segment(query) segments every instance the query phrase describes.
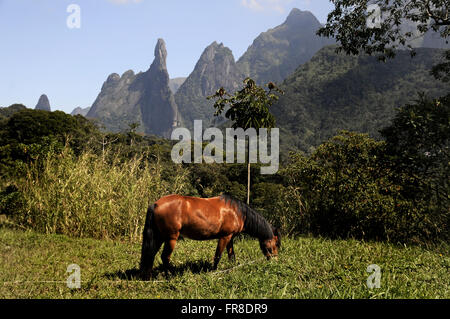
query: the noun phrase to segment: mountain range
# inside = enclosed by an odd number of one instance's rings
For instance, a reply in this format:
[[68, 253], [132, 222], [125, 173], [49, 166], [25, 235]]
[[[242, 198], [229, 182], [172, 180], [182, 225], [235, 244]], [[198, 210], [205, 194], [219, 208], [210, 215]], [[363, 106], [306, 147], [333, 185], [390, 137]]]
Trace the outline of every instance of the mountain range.
[[[308, 150], [333, 134], [338, 129], [352, 129], [376, 135], [379, 128], [388, 123], [396, 108], [412, 100], [420, 90], [433, 96], [447, 90], [429, 76], [429, 71], [443, 51], [436, 49], [419, 49], [416, 57], [412, 61], [407, 51], [400, 51], [397, 58], [382, 64], [374, 58], [363, 55], [357, 56], [347, 56], [335, 53], [334, 39], [317, 37], [316, 32], [322, 25], [310, 12], [293, 9], [282, 24], [259, 35], [236, 62], [231, 50], [222, 43], [213, 42], [204, 50], [194, 68], [187, 78], [170, 79], [166, 66], [167, 51], [163, 40], [159, 39], [155, 49], [154, 60], [148, 71], [135, 74], [131, 69], [121, 76], [114, 73], [107, 78], [97, 98], [86, 116], [97, 119], [108, 131], [125, 131], [131, 123], [138, 123], [140, 132], [168, 137], [174, 126], [192, 127], [194, 119], [204, 120], [204, 126], [219, 125], [225, 120], [214, 118], [213, 101], [205, 99], [221, 87], [232, 93], [241, 86], [245, 77], [250, 76], [261, 86], [270, 81], [280, 84], [285, 94], [272, 109], [282, 133], [282, 144], [289, 148]], [[416, 46], [445, 47], [440, 40], [428, 34]]]

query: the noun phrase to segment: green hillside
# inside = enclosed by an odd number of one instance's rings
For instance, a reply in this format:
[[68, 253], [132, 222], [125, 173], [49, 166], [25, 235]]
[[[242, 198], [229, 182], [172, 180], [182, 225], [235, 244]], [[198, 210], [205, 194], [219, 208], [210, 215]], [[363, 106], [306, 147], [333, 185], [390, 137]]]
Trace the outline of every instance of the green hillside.
[[423, 92], [432, 97], [442, 96], [450, 91], [448, 85], [434, 79], [429, 73], [432, 67], [441, 57], [444, 51], [439, 49], [417, 49], [417, 54], [413, 59], [408, 51], [400, 51], [396, 58], [385, 63], [379, 61], [374, 57], [364, 55], [356, 56], [350, 56], [335, 53], [335, 46], [330, 46], [322, 49], [307, 63], [301, 66], [280, 85], [285, 93], [272, 109], [277, 120], [277, 124], [281, 129], [281, 142], [283, 149], [289, 149], [298, 148], [304, 151], [310, 150], [343, 129], [368, 133], [374, 137], [378, 137], [378, 131], [388, 125], [397, 108], [418, 99], [418, 92]]

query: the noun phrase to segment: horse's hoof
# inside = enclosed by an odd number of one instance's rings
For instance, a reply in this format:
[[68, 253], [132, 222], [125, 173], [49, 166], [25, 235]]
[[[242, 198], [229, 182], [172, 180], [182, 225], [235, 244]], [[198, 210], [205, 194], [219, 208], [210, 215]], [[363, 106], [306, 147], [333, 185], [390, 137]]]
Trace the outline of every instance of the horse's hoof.
[[164, 267], [164, 272], [166, 276], [169, 275], [174, 274], [175, 272], [175, 267], [170, 264], [165, 266]]
[[151, 277], [151, 275], [149, 274], [141, 274], [140, 278], [141, 278], [142, 281], [149, 281]]

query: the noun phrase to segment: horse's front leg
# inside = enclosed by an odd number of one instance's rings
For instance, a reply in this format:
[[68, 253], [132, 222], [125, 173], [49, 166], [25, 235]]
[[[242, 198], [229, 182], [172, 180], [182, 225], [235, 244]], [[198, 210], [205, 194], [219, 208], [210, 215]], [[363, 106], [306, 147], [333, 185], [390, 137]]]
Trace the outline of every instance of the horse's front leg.
[[223, 252], [223, 251], [228, 244], [232, 238], [232, 234], [228, 235], [219, 239], [215, 255], [214, 260], [214, 264], [213, 269], [216, 270], [222, 254]]
[[233, 245], [233, 236], [229, 242], [226, 247], [227, 247], [228, 257], [230, 261], [235, 262], [236, 258], [235, 260], [235, 255]]

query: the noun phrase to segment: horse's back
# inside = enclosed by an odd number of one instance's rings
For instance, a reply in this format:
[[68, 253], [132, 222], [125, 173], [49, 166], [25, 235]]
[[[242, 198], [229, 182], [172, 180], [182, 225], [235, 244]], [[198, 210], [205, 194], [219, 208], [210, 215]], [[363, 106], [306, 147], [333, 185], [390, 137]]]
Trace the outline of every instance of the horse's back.
[[217, 238], [229, 233], [236, 233], [241, 230], [242, 225], [234, 209], [226, 204], [220, 197], [202, 198], [178, 195], [170, 195], [160, 198], [155, 204], [155, 214], [159, 222], [160, 228], [165, 228], [165, 232], [178, 232], [189, 238], [199, 240]]
[[185, 196], [176, 194], [172, 194], [170, 195], [164, 196], [155, 202], [155, 207], [169, 207], [173, 210], [176, 206], [180, 208], [188, 213], [191, 211], [200, 210], [210, 210], [217, 210], [221, 208], [224, 204], [219, 196], [215, 197], [207, 198], [202, 198], [189, 196]]
[[166, 195], [162, 197], [155, 202], [156, 205], [160, 204], [178, 200], [183, 201], [190, 201], [203, 202], [216, 201], [220, 200], [220, 196], [213, 197], [209, 198], [203, 198], [190, 196], [186, 196], [177, 194], [169, 194], [171, 195]]

